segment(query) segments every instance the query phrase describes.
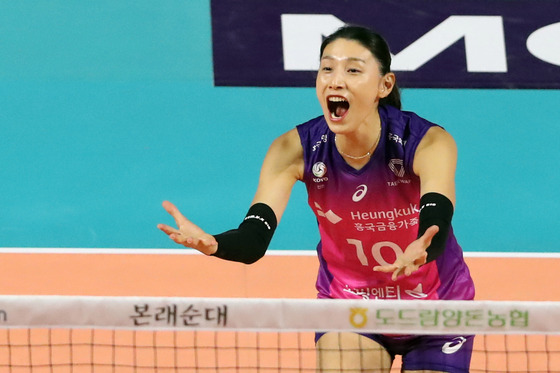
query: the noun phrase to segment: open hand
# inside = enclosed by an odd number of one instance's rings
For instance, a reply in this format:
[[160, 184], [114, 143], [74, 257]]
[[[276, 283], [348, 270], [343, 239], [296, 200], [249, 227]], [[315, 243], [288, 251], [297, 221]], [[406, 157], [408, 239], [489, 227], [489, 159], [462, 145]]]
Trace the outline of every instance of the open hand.
[[439, 231], [439, 226], [433, 225], [427, 229], [423, 235], [409, 245], [404, 252], [404, 253], [398, 256], [393, 264], [381, 266], [375, 266], [372, 270], [387, 273], [392, 272], [392, 280], [396, 281], [399, 275], [409, 276], [420, 268], [420, 266], [426, 263], [427, 255], [426, 249], [428, 248], [435, 234]]
[[215, 239], [212, 235], [206, 233], [200, 228], [187, 219], [178, 209], [177, 207], [170, 202], [165, 201], [161, 204], [167, 212], [174, 218], [177, 226], [176, 228], [163, 224], [158, 224], [158, 228], [168, 235], [171, 240], [183, 246], [195, 249], [207, 255], [210, 255], [215, 253], [217, 249], [217, 243]]

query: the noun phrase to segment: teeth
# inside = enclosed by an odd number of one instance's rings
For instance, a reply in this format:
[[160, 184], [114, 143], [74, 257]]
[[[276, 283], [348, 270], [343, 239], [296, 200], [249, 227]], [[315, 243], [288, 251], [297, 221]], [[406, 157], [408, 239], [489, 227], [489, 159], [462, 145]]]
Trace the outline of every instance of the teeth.
[[329, 97], [328, 100], [332, 102], [346, 102], [347, 100], [342, 97]]

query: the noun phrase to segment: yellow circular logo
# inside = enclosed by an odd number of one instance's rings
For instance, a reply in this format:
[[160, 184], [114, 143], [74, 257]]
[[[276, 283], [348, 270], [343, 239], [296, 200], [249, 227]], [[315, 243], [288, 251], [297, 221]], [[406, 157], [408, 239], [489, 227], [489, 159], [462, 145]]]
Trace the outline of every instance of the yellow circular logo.
[[362, 328], [366, 325], [368, 320], [367, 317], [367, 313], [366, 315], [367, 309], [365, 308], [351, 308], [350, 311], [351, 311], [350, 318], [350, 324], [355, 327], [358, 328]]

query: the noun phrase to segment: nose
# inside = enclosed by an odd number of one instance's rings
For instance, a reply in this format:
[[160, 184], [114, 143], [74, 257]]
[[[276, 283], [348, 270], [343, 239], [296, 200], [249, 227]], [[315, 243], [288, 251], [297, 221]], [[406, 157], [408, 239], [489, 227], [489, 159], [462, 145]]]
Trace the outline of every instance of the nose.
[[334, 70], [330, 77], [329, 86], [330, 89], [339, 89], [344, 88], [345, 83], [343, 74], [338, 70]]

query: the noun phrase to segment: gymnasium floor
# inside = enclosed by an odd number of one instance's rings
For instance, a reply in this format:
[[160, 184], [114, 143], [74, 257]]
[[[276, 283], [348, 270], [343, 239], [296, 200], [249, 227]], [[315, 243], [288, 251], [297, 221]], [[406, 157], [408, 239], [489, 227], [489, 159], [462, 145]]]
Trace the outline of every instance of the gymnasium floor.
[[[314, 285], [318, 262], [314, 253], [281, 252], [269, 251], [265, 257], [253, 265], [247, 265], [223, 261], [216, 258], [209, 258], [189, 250], [162, 250], [163, 254], [145, 250], [102, 250], [92, 251], [54, 250], [44, 249], [44, 254], [39, 249], [20, 252], [0, 252], [0, 293], [7, 294], [143, 296], [220, 297], [315, 298]], [[560, 301], [560, 286], [554, 286], [558, 280], [556, 275], [560, 266], [560, 256], [476, 256], [465, 254], [466, 258], [477, 288], [476, 300], [547, 300]]]
[[[166, 250], [156, 251], [123, 249], [112, 250], [25, 249], [21, 251], [6, 249], [0, 253], [0, 293], [6, 295], [82, 295], [105, 296], [147, 296], [289, 298], [315, 298], [314, 286], [318, 260], [313, 253], [283, 252], [270, 251], [261, 261], [249, 266], [207, 257], [189, 250]], [[560, 267], [559, 255], [535, 256], [479, 256], [465, 256], [476, 284], [478, 300], [501, 300], [560, 301], [560, 288], [555, 275]], [[485, 357], [474, 355], [471, 370], [503, 372], [505, 367], [530, 365], [525, 355], [501, 358], [489, 364]], [[560, 358], [557, 353], [545, 363], [549, 366], [560, 366]], [[128, 372], [131, 370], [110, 368], [96, 368], [96, 372]], [[11, 360], [27, 364], [28, 353]], [[71, 372], [91, 372], [89, 363]], [[555, 338], [549, 347], [560, 351], [560, 341]], [[49, 350], [43, 358], [39, 352], [34, 352], [35, 359], [46, 359], [53, 353]], [[88, 358], [88, 353], [74, 353], [74, 359]], [[398, 372], [400, 365], [398, 356], [391, 372]], [[313, 349], [311, 336], [307, 342], [307, 349]], [[485, 343], [482, 351], [491, 347]]]

